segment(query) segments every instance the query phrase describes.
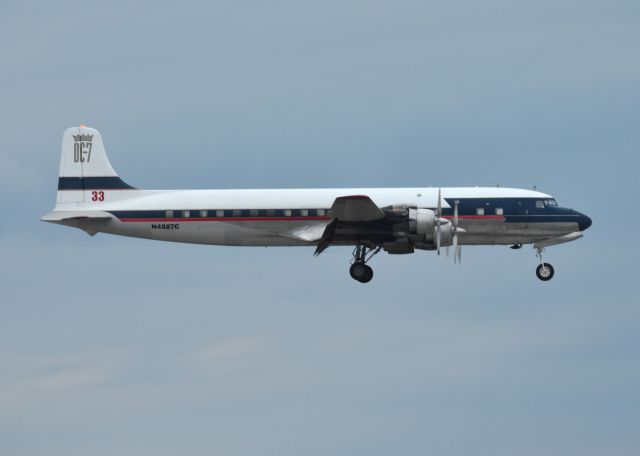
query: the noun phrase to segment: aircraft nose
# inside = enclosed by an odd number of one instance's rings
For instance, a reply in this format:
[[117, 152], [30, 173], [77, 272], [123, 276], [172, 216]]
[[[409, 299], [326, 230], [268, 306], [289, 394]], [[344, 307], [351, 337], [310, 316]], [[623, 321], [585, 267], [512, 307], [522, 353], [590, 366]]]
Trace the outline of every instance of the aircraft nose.
[[592, 221], [591, 218], [584, 214], [580, 213], [579, 219], [578, 221], [579, 231], [583, 231], [587, 229], [592, 225]]

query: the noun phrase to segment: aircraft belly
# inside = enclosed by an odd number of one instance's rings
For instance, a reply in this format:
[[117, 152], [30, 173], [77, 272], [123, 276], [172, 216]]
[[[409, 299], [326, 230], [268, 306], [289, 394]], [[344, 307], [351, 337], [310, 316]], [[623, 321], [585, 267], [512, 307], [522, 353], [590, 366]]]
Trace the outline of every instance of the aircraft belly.
[[199, 243], [225, 245], [248, 246], [289, 246], [310, 245], [310, 243], [302, 240], [289, 237], [286, 234], [296, 226], [303, 226], [308, 222], [266, 221], [235, 221], [233, 222], [210, 222], [192, 223], [195, 225], [195, 236], [197, 236]]
[[[96, 231], [119, 235], [166, 241], [201, 244], [240, 246], [296, 246], [315, 245], [315, 239], [300, 237], [310, 228], [315, 228], [314, 223], [309, 221], [182, 221], [156, 222], [123, 222], [119, 220], [114, 220], [101, 224]], [[573, 222], [539, 222], [533, 223], [505, 222], [501, 220], [472, 220], [461, 220], [460, 227], [465, 230], [459, 234], [460, 245], [507, 245], [515, 243], [528, 244], [577, 231], [577, 224]], [[354, 234], [353, 239], [341, 241], [337, 238], [335, 244], [354, 244], [358, 236]], [[319, 226], [325, 225], [326, 221], [315, 222]]]
[[507, 245], [516, 243], [520, 243], [524, 244], [531, 243], [544, 239], [560, 236], [577, 230], [577, 224], [573, 222], [538, 222], [532, 223], [504, 222], [500, 220], [467, 220], [459, 224], [465, 231], [459, 235], [460, 244], [465, 245]]
[[200, 244], [242, 246], [287, 246], [310, 245], [309, 242], [280, 235], [280, 229], [284, 233], [292, 229], [295, 222], [262, 222], [258, 221], [236, 222], [207, 221], [189, 222], [172, 221], [168, 222], [128, 222], [114, 221], [99, 231], [112, 234], [166, 241]]

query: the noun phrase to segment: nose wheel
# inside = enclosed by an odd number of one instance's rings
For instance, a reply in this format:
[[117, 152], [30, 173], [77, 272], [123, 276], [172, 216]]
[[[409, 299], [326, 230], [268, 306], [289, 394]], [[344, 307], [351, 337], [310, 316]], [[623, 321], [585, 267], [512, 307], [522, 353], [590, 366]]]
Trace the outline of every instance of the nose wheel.
[[536, 255], [540, 262], [536, 269], [536, 275], [540, 281], [548, 281], [552, 279], [554, 275], [554, 269], [552, 265], [548, 263], [543, 262], [542, 253], [542, 249], [537, 249]]
[[541, 263], [536, 269], [536, 274], [539, 279], [543, 281], [548, 281], [552, 279], [554, 275], [554, 269], [552, 265], [548, 263]]
[[381, 247], [373, 248], [368, 248], [360, 244], [357, 244], [352, 254], [353, 258], [349, 271], [352, 278], [362, 283], [368, 283], [373, 277], [373, 269], [366, 264], [369, 260], [381, 250]]

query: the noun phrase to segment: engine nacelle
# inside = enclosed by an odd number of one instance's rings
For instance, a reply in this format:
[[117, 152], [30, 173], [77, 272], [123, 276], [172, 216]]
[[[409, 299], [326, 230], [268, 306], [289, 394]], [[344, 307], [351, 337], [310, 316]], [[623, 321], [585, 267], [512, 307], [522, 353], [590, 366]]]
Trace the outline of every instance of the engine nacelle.
[[436, 215], [434, 211], [430, 209], [420, 208], [410, 208], [408, 216], [409, 220], [409, 231], [413, 234], [418, 234], [426, 236], [424, 240], [430, 242], [434, 240], [434, 231], [436, 223]]

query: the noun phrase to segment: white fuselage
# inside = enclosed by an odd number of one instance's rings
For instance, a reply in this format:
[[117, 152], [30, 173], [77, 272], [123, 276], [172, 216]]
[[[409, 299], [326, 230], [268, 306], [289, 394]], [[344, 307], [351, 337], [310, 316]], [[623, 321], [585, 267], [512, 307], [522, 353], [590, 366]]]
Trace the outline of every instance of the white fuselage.
[[[207, 190], [169, 190], [105, 189], [101, 200], [94, 201], [96, 191], [67, 190], [59, 192], [58, 205], [53, 213], [85, 215], [89, 218], [76, 218], [60, 222], [90, 231], [168, 241], [220, 245], [278, 246], [313, 245], [331, 219], [328, 212], [336, 198], [351, 195], [366, 195], [380, 207], [404, 205], [413, 207], [436, 208], [439, 188], [337, 188], [333, 189]], [[550, 219], [548, 223], [505, 223], [505, 217], [495, 213], [495, 208], [487, 206], [484, 214], [461, 214], [460, 225], [465, 231], [460, 236], [461, 244], [498, 244], [527, 243], [576, 231], [577, 223]], [[442, 188], [442, 206], [445, 211], [451, 207], [447, 200], [484, 201], [483, 205], [490, 205], [491, 201], [550, 200], [551, 196], [537, 191], [492, 187], [465, 187], [459, 188]], [[91, 214], [109, 214], [110, 218], [92, 219]]]

